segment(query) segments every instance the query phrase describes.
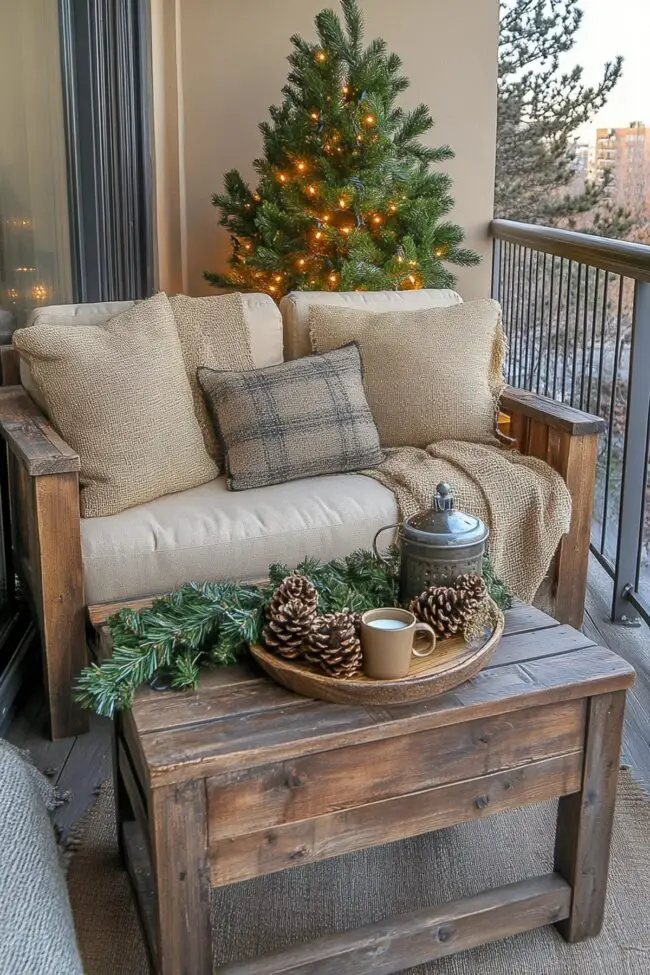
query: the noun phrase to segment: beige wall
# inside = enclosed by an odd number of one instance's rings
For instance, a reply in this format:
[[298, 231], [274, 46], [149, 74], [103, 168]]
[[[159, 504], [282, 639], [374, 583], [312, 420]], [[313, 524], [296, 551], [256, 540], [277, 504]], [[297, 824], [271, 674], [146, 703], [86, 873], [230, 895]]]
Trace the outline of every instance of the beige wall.
[[[217, 223], [217, 213], [211, 205], [211, 194], [222, 189], [222, 175], [228, 168], [239, 168], [246, 179], [253, 176], [251, 162], [260, 150], [259, 122], [267, 117], [268, 105], [281, 100], [281, 88], [286, 79], [290, 36], [294, 31], [313, 38], [313, 17], [327, 2], [316, 0], [155, 0], [153, 15], [155, 119], [157, 165], [160, 286], [169, 290], [181, 288], [191, 294], [211, 293], [202, 278], [202, 270], [223, 267], [229, 252], [228, 239]], [[485, 257], [480, 268], [458, 271], [459, 288], [466, 298], [490, 294], [490, 248], [486, 228], [492, 216], [496, 114], [496, 76], [498, 29], [498, 0], [398, 0], [365, 0], [367, 38], [381, 35], [402, 58], [412, 85], [402, 98], [405, 107], [424, 100], [430, 107], [437, 124], [430, 137], [431, 144], [450, 143], [457, 157], [447, 166], [454, 179], [455, 220], [466, 229], [468, 243]]]

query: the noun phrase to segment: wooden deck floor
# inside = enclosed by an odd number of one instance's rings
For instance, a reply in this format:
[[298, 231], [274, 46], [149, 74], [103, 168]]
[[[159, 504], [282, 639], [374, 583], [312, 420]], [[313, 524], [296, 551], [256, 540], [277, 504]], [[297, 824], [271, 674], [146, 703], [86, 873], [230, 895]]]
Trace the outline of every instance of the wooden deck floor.
[[[62, 788], [71, 792], [71, 801], [57, 810], [55, 817], [64, 837], [92, 802], [95, 788], [111, 775], [110, 734], [111, 723], [107, 720], [93, 716], [89, 734], [53, 743], [46, 737], [45, 708], [42, 692], [38, 691], [24, 700], [12, 723], [7, 738], [19, 747], [29, 749], [39, 768], [51, 770], [53, 780]], [[595, 642], [608, 646], [631, 663], [637, 671], [636, 683], [629, 693], [626, 714], [623, 761], [630, 765], [636, 778], [650, 791], [650, 630], [645, 625], [638, 629], [629, 629], [611, 623], [608, 618], [611, 595], [611, 581], [602, 568], [592, 559], [584, 630]]]

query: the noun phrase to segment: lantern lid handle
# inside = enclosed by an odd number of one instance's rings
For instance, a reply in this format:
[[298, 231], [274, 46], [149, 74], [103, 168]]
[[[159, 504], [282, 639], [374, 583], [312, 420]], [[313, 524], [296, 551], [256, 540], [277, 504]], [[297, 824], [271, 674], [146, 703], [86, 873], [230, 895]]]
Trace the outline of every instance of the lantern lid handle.
[[445, 482], [440, 482], [437, 486], [433, 501], [433, 509], [438, 512], [449, 511], [453, 510], [455, 505], [453, 491], [451, 485]]

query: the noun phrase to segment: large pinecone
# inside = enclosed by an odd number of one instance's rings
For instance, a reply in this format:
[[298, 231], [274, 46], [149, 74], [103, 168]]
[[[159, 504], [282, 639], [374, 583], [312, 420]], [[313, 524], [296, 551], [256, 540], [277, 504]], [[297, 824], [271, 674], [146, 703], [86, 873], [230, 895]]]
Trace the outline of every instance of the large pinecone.
[[454, 587], [430, 587], [412, 601], [409, 608], [419, 620], [429, 624], [440, 638], [444, 639], [463, 634], [466, 625], [476, 613], [479, 607], [488, 594], [482, 577], [472, 574], [467, 574], [460, 577]]
[[362, 670], [362, 656], [361, 645], [357, 627], [357, 614], [346, 612], [336, 612], [315, 617], [308, 638], [308, 644], [305, 658], [310, 662], [319, 666], [328, 674], [335, 677], [351, 677]]
[[468, 611], [473, 613], [477, 611], [482, 602], [486, 599], [488, 594], [486, 585], [483, 577], [477, 574], [462, 574], [457, 580], [455, 584], [456, 591], [463, 597], [465, 607]]
[[297, 599], [312, 611], [312, 615], [316, 615], [318, 604], [318, 594], [316, 589], [308, 579], [297, 572], [293, 572], [285, 578], [275, 590], [266, 608], [266, 615], [269, 620], [278, 614], [279, 608], [292, 600]]
[[295, 659], [302, 656], [306, 648], [306, 643], [314, 618], [315, 614], [311, 604], [303, 602], [299, 599], [290, 599], [288, 602], [275, 606], [272, 616], [267, 608], [267, 622], [262, 632], [262, 639], [265, 646], [279, 655], [289, 659]]

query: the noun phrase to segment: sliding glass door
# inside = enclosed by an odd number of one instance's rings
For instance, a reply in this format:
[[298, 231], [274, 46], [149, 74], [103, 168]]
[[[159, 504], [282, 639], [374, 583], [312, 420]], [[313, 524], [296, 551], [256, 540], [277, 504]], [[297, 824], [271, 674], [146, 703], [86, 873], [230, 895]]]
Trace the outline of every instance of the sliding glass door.
[[3, 4], [0, 16], [0, 327], [0, 341], [7, 341], [7, 332], [13, 323], [21, 324], [27, 312], [36, 305], [71, 301], [73, 297], [66, 149], [60, 54], [58, 0], [20, 0]]

